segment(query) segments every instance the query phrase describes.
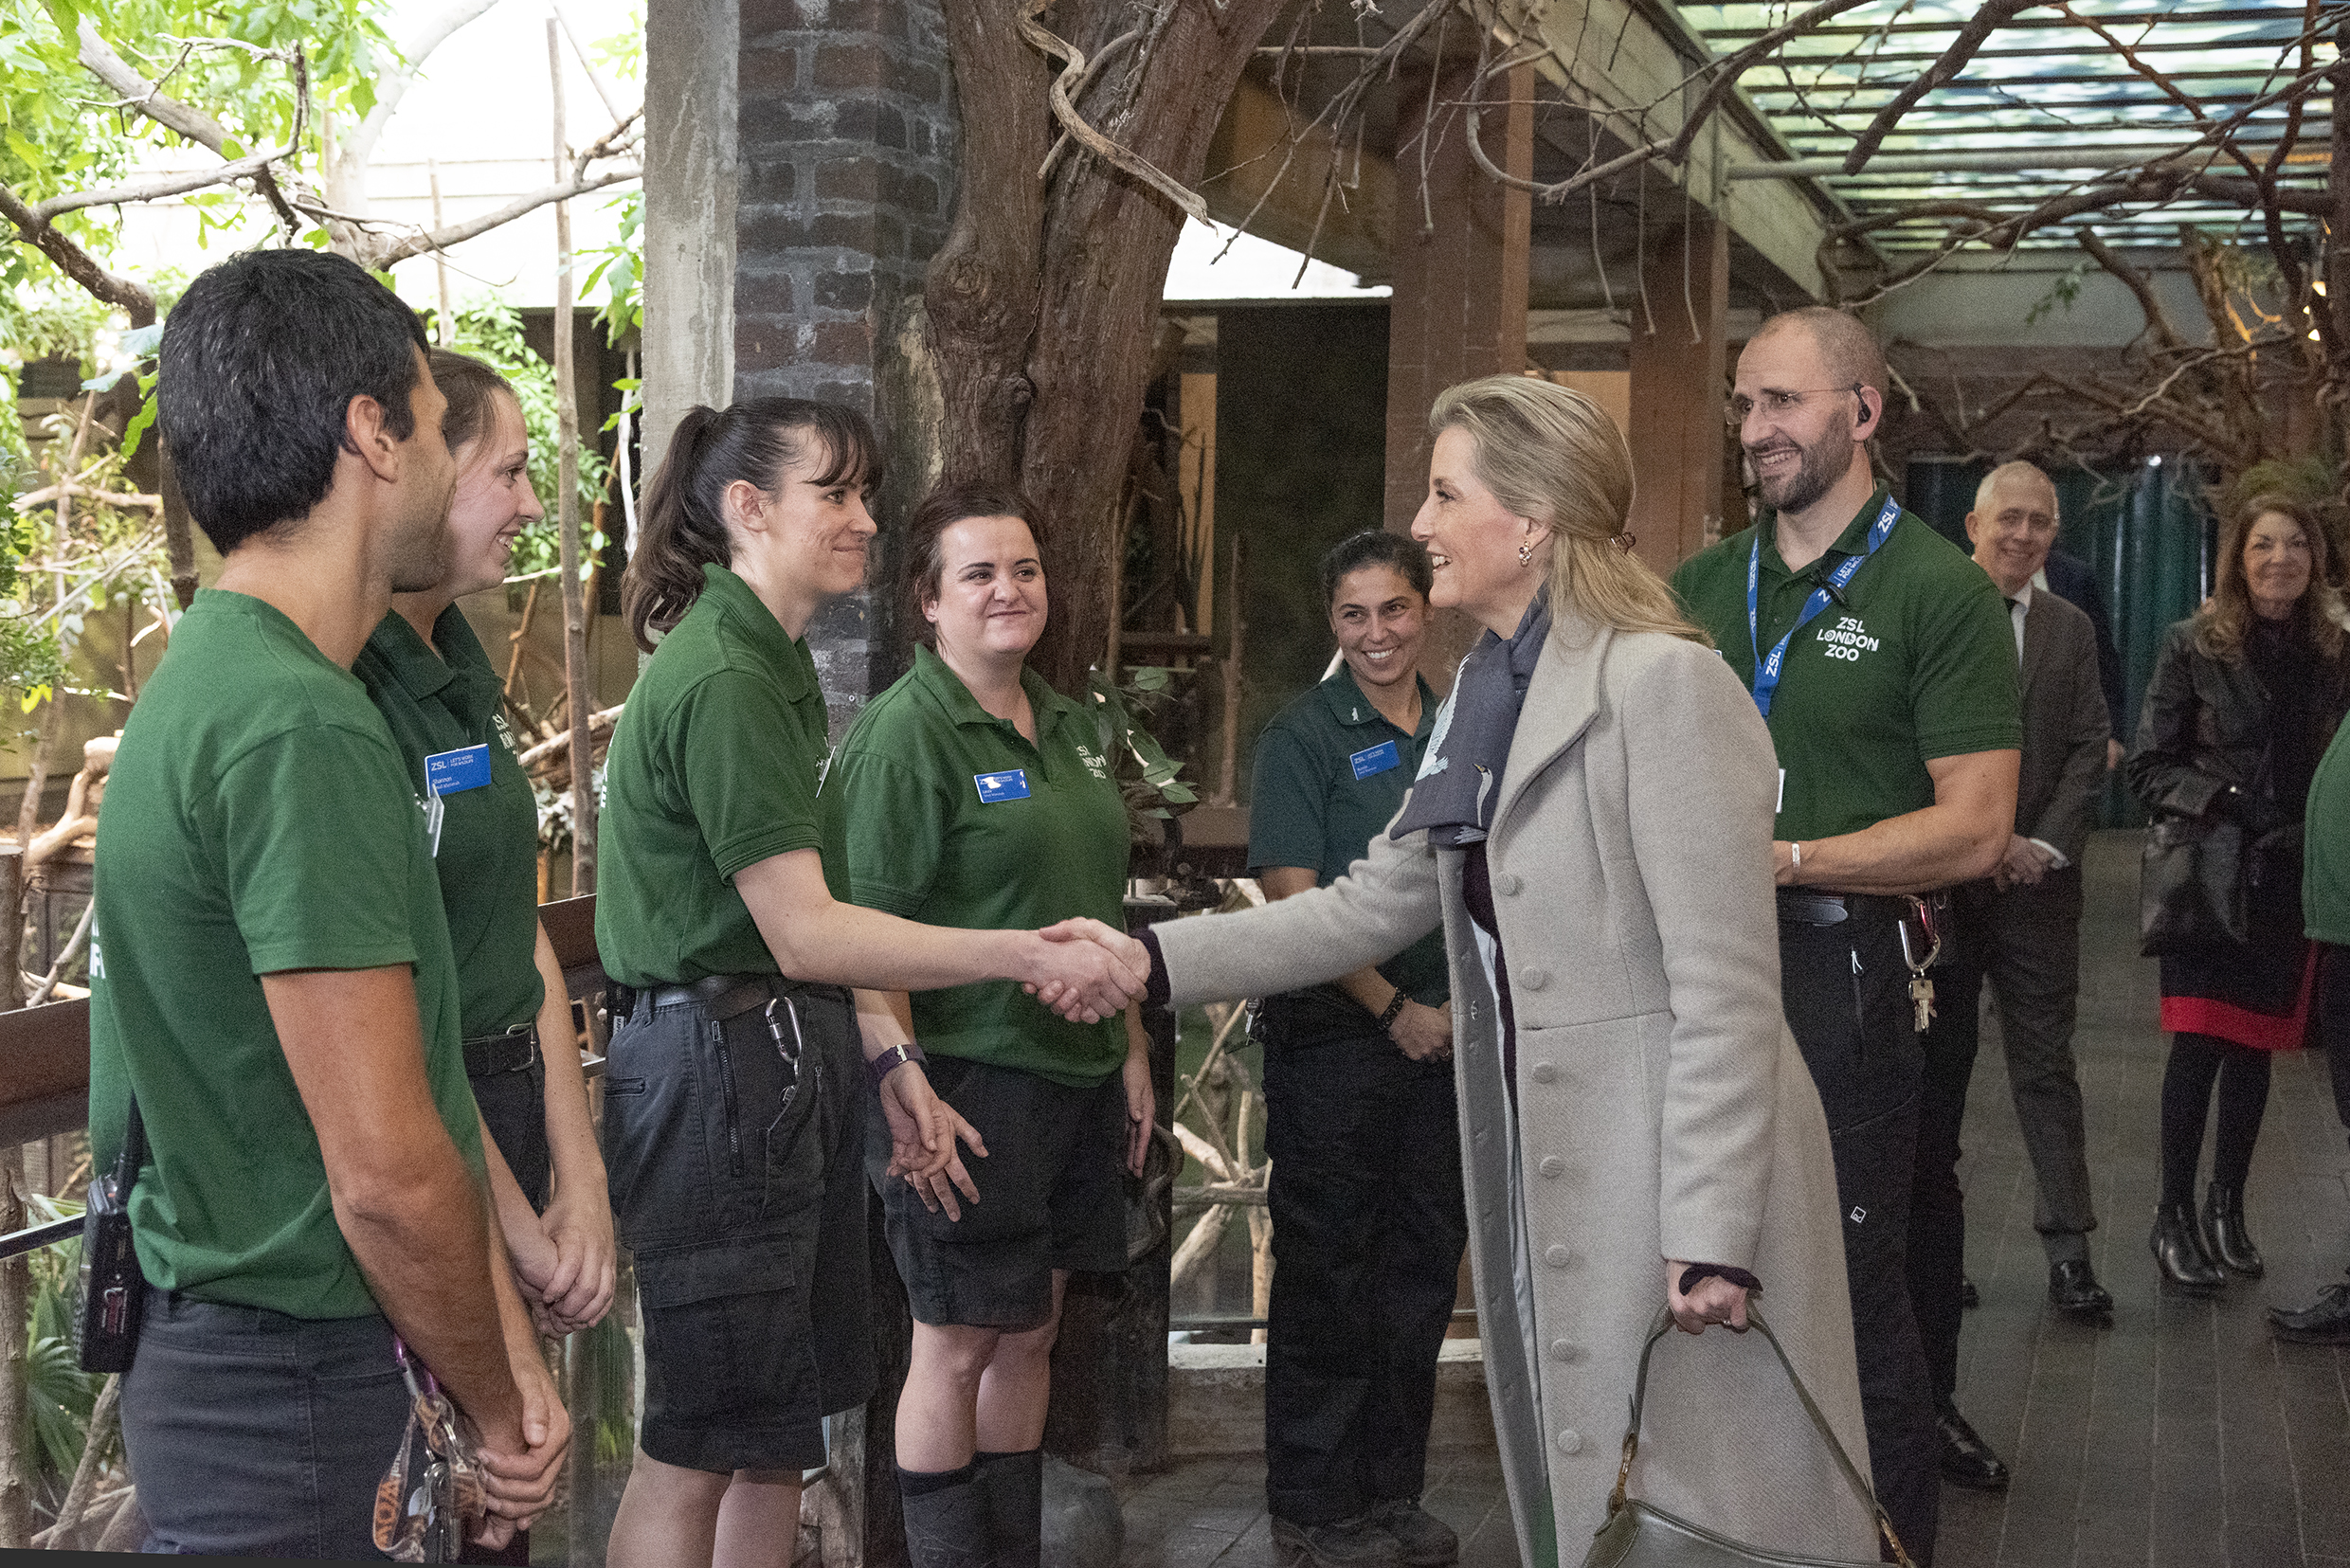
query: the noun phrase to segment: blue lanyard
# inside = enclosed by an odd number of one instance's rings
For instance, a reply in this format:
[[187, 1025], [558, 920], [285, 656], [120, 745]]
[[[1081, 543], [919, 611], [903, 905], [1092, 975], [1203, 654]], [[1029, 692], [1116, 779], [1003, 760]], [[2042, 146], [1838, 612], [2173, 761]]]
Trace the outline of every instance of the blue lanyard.
[[1765, 658], [1761, 653], [1759, 641], [1759, 575], [1762, 529], [1757, 527], [1751, 547], [1746, 589], [1750, 641], [1757, 662], [1750, 694], [1766, 720], [1782, 673], [1784, 658], [1795, 636], [1829, 604], [1835, 590], [1841, 590], [1889, 536], [1901, 514], [1900, 504], [1889, 495], [1869, 532], [1863, 551], [1847, 557], [1830, 573], [1825, 586], [1815, 587], [1795, 622]]

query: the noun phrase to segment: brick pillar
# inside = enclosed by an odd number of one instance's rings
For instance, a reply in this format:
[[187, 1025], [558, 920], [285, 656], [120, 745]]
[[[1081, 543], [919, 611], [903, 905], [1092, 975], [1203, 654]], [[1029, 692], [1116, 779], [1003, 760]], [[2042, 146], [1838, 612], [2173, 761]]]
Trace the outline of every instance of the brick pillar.
[[895, 563], [887, 539], [926, 481], [926, 454], [899, 436], [894, 357], [906, 306], [918, 300], [928, 261], [944, 239], [953, 196], [955, 126], [943, 21], [935, 0], [740, 0], [736, 115], [740, 177], [734, 216], [733, 395], [794, 395], [841, 402], [875, 418], [890, 449], [891, 478], [875, 505], [885, 532], [868, 590], [828, 605], [808, 633], [838, 732], [903, 666], [888, 610]]
[[[1474, 73], [1473, 62], [1445, 62], [1437, 70], [1431, 118], [1429, 72], [1406, 66], [1398, 78], [1398, 189], [1391, 246], [1392, 280], [1385, 455], [1385, 527], [1405, 532], [1425, 493], [1430, 449], [1425, 419], [1437, 393], [1460, 381], [1525, 369], [1531, 196], [1489, 179], [1472, 160], [1459, 117]], [[1523, 177], [1530, 173], [1532, 155], [1531, 67], [1522, 67], [1486, 85], [1489, 104], [1507, 83], [1509, 103], [1481, 110], [1480, 145], [1493, 164]], [[1433, 682], [1443, 686], [1478, 630], [1455, 612], [1438, 616], [1424, 662]]]
[[1722, 532], [1726, 428], [1722, 415], [1726, 360], [1727, 227], [1701, 208], [1649, 255], [1643, 286], [1654, 322], [1636, 310], [1630, 344], [1631, 423], [1627, 433], [1635, 460], [1636, 490], [1631, 519], [1639, 557], [1664, 574]]

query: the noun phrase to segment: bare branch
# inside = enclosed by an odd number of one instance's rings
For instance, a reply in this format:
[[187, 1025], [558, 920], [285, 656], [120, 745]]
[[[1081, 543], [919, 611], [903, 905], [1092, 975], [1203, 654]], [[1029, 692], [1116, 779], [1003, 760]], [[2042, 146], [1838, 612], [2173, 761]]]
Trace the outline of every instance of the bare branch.
[[2091, 226], [2085, 225], [2075, 232], [2082, 248], [2105, 270], [2125, 285], [2136, 297], [2148, 326], [2163, 349], [2179, 350], [2181, 341], [2153, 288], [2151, 278], [2142, 270], [2129, 263], [2100, 238]]
[[255, 176], [278, 159], [287, 156], [296, 149], [290, 144], [214, 168], [172, 174], [158, 174], [108, 187], [51, 198], [29, 209], [37, 222], [45, 224], [59, 215], [90, 207], [147, 202]]
[[[1073, 103], [1070, 90], [1085, 81], [1088, 62], [1081, 51], [1036, 21], [1050, 0], [1024, 0], [1016, 19], [1023, 39], [1039, 51], [1063, 62], [1063, 68], [1051, 84], [1048, 97], [1055, 118], [1081, 146], [1161, 193], [1196, 221], [1208, 223], [1207, 207], [1202, 198], [1143, 158], [1107, 137], [1085, 121]], [[1057, 149], [1049, 152], [1037, 175], [1040, 182], [1052, 169]]]
[[107, 270], [81, 247], [20, 199], [4, 184], [0, 184], [0, 216], [9, 219], [25, 242], [34, 245], [78, 285], [98, 299], [125, 310], [135, 326], [152, 326], [156, 315], [153, 295], [139, 284]]
[[400, 44], [401, 66], [381, 72], [374, 80], [375, 102], [357, 127], [338, 142], [335, 154], [339, 174], [364, 169], [377, 141], [420, 74], [422, 63], [446, 40], [494, 6], [497, 0], [457, 0]]
[[[431, 232], [419, 227], [410, 237], [389, 243], [382, 236], [365, 235], [354, 258], [373, 271], [436, 249], [444, 249], [499, 226], [541, 207], [641, 177], [642, 169], [631, 163], [592, 175], [579, 175], [570, 180], [522, 195], [489, 212]], [[349, 217], [316, 206], [298, 203], [298, 208], [321, 219]]]
[[1992, 32], [2022, 10], [2034, 9], [2045, 0], [1988, 0], [1970, 16], [1940, 58], [1884, 106], [1858, 137], [1844, 160], [1843, 174], [1858, 175], [1907, 111], [1929, 94], [1956, 78]]

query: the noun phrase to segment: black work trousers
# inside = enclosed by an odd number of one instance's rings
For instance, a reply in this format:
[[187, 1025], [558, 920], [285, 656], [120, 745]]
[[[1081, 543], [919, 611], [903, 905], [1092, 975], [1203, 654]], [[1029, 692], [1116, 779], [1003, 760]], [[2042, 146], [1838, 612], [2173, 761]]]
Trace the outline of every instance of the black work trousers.
[[2317, 944], [2318, 965], [2315, 1003], [2315, 1037], [2327, 1053], [2333, 1095], [2338, 1117], [2346, 1132], [2350, 1132], [2350, 946], [2321, 942]]
[[1449, 1323], [1467, 1234], [1453, 1069], [1450, 1062], [1414, 1062], [1367, 1018], [1344, 1033], [1327, 1028], [1325, 1008], [1292, 1008], [1277, 998], [1265, 1003], [1265, 1094], [1274, 1268], [1270, 1303], [1265, 1408], [1268, 1506], [1274, 1516], [1306, 1526], [1354, 1517], [1380, 1501], [1418, 1497], [1423, 1489], [1437, 1355]]
[[2095, 1226], [2086, 1156], [2085, 1116], [2071, 1044], [2077, 1007], [2081, 873], [2070, 867], [2049, 873], [2039, 884], [1999, 891], [1985, 882], [1960, 888], [1949, 915], [1943, 954], [1933, 970], [1938, 1014], [1922, 1039], [1924, 1060], [1916, 1165], [1909, 1227], [1907, 1273], [1936, 1400], [1946, 1404], [1954, 1397], [1964, 1274], [1964, 1212], [1957, 1170], [1961, 1153], [1961, 1124], [1979, 1044], [1980, 994], [1988, 979], [1998, 1017], [2013, 1101], [2038, 1186], [2034, 1222], [2050, 1263], [2088, 1259], [2087, 1233]]
[[1913, 1023], [1897, 928], [1891, 920], [1858, 916], [1828, 927], [1781, 921], [1782, 1004], [1827, 1115], [1836, 1177], [1862, 1399], [1875, 1490], [1909, 1555], [1922, 1565], [1931, 1562], [1939, 1508], [1939, 1448], [1929, 1375], [1908, 1289], [1907, 1241], [1920, 1109], [1924, 1050]]

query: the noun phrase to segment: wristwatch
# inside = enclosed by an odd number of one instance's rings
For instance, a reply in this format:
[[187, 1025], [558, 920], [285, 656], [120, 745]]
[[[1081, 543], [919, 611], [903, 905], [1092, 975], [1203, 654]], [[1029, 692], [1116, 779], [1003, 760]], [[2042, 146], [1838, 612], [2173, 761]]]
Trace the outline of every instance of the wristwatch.
[[1407, 996], [1399, 986], [1386, 1006], [1377, 1018], [1379, 1028], [1384, 1033], [1401, 1014], [1408, 1000]]
[[878, 1054], [867, 1059], [866, 1066], [872, 1087], [877, 1092], [884, 1079], [895, 1069], [910, 1062], [917, 1063], [927, 1059], [918, 1043], [910, 1041], [891, 1046]]

